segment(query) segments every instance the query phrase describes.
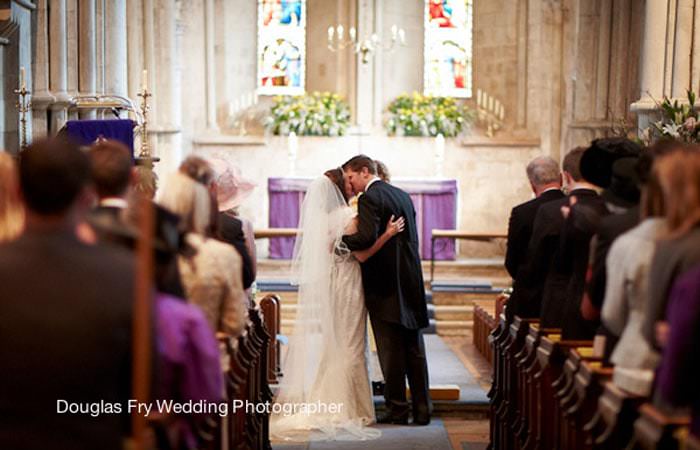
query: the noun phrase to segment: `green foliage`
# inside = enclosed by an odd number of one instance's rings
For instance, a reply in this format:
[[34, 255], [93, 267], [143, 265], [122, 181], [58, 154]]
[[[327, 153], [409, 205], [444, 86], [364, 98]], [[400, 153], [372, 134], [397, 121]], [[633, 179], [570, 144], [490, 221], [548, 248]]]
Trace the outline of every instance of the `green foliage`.
[[416, 136], [437, 136], [440, 132], [446, 137], [454, 137], [461, 133], [466, 127], [472, 123], [475, 117], [474, 113], [456, 102], [455, 98], [447, 97], [440, 97], [426, 96], [415, 92], [411, 95], [403, 94], [390, 103], [388, 107], [389, 117], [386, 123], [387, 132], [391, 135]]
[[328, 92], [315, 92], [299, 96], [278, 96], [274, 98], [274, 103], [266, 124], [267, 128], [277, 135], [287, 135], [293, 131], [299, 136], [341, 136], [346, 133], [350, 118], [350, 112], [348, 104], [337, 94]]

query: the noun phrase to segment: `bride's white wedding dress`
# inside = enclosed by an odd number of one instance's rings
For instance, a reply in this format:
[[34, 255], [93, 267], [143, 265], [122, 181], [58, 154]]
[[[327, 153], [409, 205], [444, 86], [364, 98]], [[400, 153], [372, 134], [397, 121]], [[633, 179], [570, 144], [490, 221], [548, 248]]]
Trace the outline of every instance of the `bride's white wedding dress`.
[[362, 286], [360, 266], [341, 241], [342, 235], [354, 229], [354, 211], [347, 205], [335, 185], [326, 176], [314, 181], [307, 191], [302, 210], [293, 266], [299, 293], [296, 322], [283, 368], [283, 377], [270, 425], [272, 438], [294, 440], [358, 440], [373, 439], [382, 435], [379, 430], [367, 427], [376, 420], [368, 373], [367, 317]]

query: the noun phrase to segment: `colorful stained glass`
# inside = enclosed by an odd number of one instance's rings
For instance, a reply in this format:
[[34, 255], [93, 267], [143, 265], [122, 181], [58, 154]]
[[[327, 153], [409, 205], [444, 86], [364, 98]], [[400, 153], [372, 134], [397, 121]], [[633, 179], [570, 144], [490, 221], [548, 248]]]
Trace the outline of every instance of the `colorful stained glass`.
[[426, 0], [425, 7], [425, 33], [424, 92], [430, 95], [459, 97], [471, 97], [472, 93], [472, 0]]
[[258, 78], [257, 83], [258, 93], [265, 95], [287, 94], [292, 95], [304, 93], [305, 77], [305, 36], [306, 0], [258, 0]]

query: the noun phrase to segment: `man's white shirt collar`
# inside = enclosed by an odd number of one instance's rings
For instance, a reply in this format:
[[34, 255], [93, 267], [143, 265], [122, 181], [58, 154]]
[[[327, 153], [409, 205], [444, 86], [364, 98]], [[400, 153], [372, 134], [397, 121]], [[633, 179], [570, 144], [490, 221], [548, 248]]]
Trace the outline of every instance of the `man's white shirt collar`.
[[99, 205], [103, 207], [110, 207], [123, 209], [128, 207], [127, 201], [121, 198], [115, 197], [108, 197], [110, 198], [105, 198], [100, 201]]
[[371, 185], [377, 181], [380, 181], [380, 178], [375, 176], [375, 177], [370, 180], [367, 184], [364, 191], [365, 192], [368, 190]]

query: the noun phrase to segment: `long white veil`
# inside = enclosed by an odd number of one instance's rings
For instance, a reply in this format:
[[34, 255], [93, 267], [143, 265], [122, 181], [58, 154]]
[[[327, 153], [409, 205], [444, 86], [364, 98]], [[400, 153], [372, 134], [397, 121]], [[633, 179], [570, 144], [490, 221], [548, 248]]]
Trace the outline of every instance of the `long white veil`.
[[319, 389], [320, 384], [327, 384], [328, 378], [336, 375], [343, 368], [342, 354], [333, 351], [337, 340], [332, 308], [329, 300], [333, 294], [332, 281], [335, 258], [341, 258], [349, 252], [341, 241], [345, 226], [353, 214], [338, 188], [325, 175], [311, 182], [304, 198], [292, 262], [293, 283], [298, 285], [298, 298], [295, 327], [289, 342], [289, 349], [283, 365], [283, 376], [276, 402], [283, 412], [272, 414], [271, 435], [276, 438], [297, 440], [356, 439], [372, 439], [381, 434], [379, 430], [366, 428], [367, 423], [353, 420], [331, 410], [333, 401], [343, 401], [342, 395], [337, 396], [333, 389]]

